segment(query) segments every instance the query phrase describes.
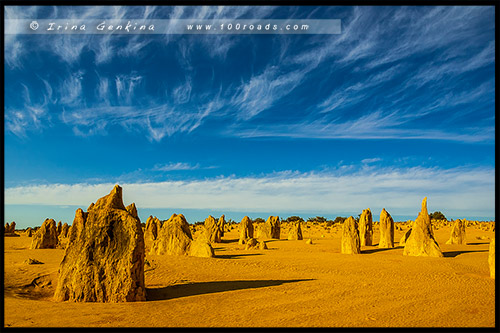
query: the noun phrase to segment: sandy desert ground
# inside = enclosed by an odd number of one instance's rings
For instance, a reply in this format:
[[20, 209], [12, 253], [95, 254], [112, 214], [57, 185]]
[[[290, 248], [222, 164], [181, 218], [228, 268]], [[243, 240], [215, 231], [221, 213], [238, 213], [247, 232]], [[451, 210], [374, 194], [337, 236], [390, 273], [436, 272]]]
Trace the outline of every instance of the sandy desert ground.
[[[340, 254], [341, 226], [326, 228], [323, 224], [303, 223], [304, 240], [287, 241], [287, 228], [282, 226], [281, 239], [267, 241], [268, 250], [244, 250], [245, 245], [238, 245], [238, 225], [224, 235], [223, 243], [213, 244], [216, 256], [212, 259], [187, 256], [146, 255], [145, 276], [148, 300], [144, 302], [118, 303], [90, 303], [56, 302], [51, 299], [57, 280], [57, 271], [64, 254], [64, 249], [45, 249], [29, 250], [31, 238], [24, 235], [20, 237], [5, 237], [4, 288], [4, 326], [9, 327], [162, 327], [180, 326], [197, 327], [293, 327], [495, 327], [495, 279], [490, 278], [488, 262], [488, 246], [495, 232], [479, 226], [467, 227], [467, 245], [447, 245], [451, 226], [435, 229], [435, 236], [445, 257], [440, 258], [403, 256], [403, 249], [397, 242], [406, 229], [395, 231], [395, 249], [381, 249], [377, 247], [379, 234], [377, 225], [374, 231], [374, 246], [364, 246], [360, 255]], [[24, 262], [30, 258], [38, 260], [44, 264], [29, 265]], [[305, 243], [310, 238], [314, 244]]]

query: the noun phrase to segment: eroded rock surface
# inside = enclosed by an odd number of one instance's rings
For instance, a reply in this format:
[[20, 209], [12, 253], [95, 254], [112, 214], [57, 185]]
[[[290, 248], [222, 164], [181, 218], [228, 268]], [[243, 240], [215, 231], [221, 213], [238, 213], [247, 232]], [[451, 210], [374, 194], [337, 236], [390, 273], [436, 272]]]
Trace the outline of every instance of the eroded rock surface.
[[173, 214], [168, 220], [164, 222], [161, 228], [158, 232], [157, 238], [152, 247], [151, 252], [158, 255], [185, 255], [189, 254], [190, 246], [193, 239], [189, 226], [183, 214]]
[[361, 254], [360, 245], [360, 239], [359, 235], [358, 226], [354, 218], [351, 216], [343, 222], [343, 229], [341, 241], [341, 253], [346, 254]]
[[453, 222], [453, 224], [451, 230], [450, 237], [446, 244], [466, 244], [466, 222], [459, 219], [458, 219]]
[[160, 255], [188, 255], [202, 257], [213, 257], [215, 252], [205, 237], [203, 237], [193, 242], [193, 239], [190, 227], [183, 214], [173, 214], [168, 220], [163, 222], [163, 224], [158, 232], [157, 239], [153, 242], [150, 253]]
[[58, 301], [107, 302], [146, 301], [146, 292], [144, 278], [144, 261], [145, 253], [143, 232], [139, 220], [125, 208], [122, 199], [122, 188], [117, 184], [108, 195], [99, 199], [95, 204], [91, 204], [86, 212], [79, 208], [75, 214], [75, 218], [69, 233], [69, 242], [63, 259], [60, 265], [57, 287], [53, 298]]
[[427, 210], [427, 198], [424, 198], [422, 202], [422, 207], [417, 219], [413, 222], [411, 232], [405, 244], [403, 254], [411, 256], [421, 256], [442, 257], [443, 255], [437, 242], [434, 237], [432, 227], [431, 220]]
[[254, 230], [253, 223], [248, 216], [245, 216], [240, 223], [239, 230], [240, 235], [239, 240], [239, 244], [245, 244], [248, 239], [253, 238], [254, 234]]
[[294, 221], [296, 222], [291, 222], [290, 228], [287, 239], [290, 240], [303, 240], [302, 230], [300, 221]]
[[371, 210], [369, 208], [363, 210], [359, 220], [359, 229], [360, 245], [363, 246], [370, 246], [372, 245], [373, 235], [373, 223]]
[[390, 214], [383, 208], [380, 215], [380, 238], [378, 248], [394, 248], [394, 222]]
[[269, 216], [266, 222], [260, 227], [259, 234], [259, 238], [270, 239], [280, 239], [280, 221], [279, 216]]
[[55, 220], [51, 219], [46, 219], [42, 224], [42, 226], [32, 235], [31, 249], [37, 249], [56, 248], [58, 244], [58, 240], [57, 229]]
[[222, 239], [223, 229], [215, 219], [215, 218], [210, 215], [210, 216], [205, 219], [204, 224], [204, 230], [206, 238], [207, 239], [209, 243], [221, 243]]

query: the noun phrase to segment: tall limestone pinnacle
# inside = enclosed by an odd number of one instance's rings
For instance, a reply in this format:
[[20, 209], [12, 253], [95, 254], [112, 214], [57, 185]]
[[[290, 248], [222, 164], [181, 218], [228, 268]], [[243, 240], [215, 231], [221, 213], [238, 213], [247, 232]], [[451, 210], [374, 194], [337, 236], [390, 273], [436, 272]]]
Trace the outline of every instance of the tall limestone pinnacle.
[[55, 301], [106, 302], [146, 301], [146, 293], [144, 277], [144, 267], [145, 251], [143, 231], [140, 222], [131, 206], [129, 212], [123, 204], [121, 187], [116, 185], [110, 193], [89, 206], [88, 211], [84, 212], [81, 208], [77, 209], [71, 230], [65, 254], [59, 268], [58, 281], [54, 296]]
[[443, 255], [437, 242], [434, 238], [430, 216], [427, 209], [427, 197], [425, 197], [422, 202], [421, 210], [413, 224], [411, 232], [405, 244], [403, 254], [411, 256], [421, 256], [442, 257]]
[[261, 238], [270, 239], [280, 239], [280, 229], [281, 229], [279, 216], [269, 216], [267, 220], [264, 224], [260, 226], [259, 230], [258, 235], [257, 237]]
[[448, 244], [466, 244], [466, 222], [459, 219], [458, 219], [453, 222], [453, 223], [449, 240], [445, 243]]
[[240, 229], [239, 234], [240, 232], [239, 243], [240, 244], [245, 244], [246, 242], [249, 238], [253, 238], [254, 230], [253, 222], [250, 220], [248, 216], [244, 216], [241, 222], [239, 227]]
[[56, 248], [58, 244], [58, 238], [56, 224], [55, 220], [47, 218], [43, 223], [39, 230], [33, 235], [31, 244], [30, 248], [33, 249]]
[[373, 223], [371, 210], [369, 208], [363, 210], [359, 220], [359, 227], [360, 245], [363, 246], [370, 246], [372, 245], [373, 235]]
[[394, 222], [392, 216], [383, 208], [380, 215], [380, 238], [378, 248], [394, 248]]
[[341, 241], [341, 253], [346, 254], [361, 254], [360, 245], [360, 239], [359, 235], [358, 226], [356, 222], [351, 215], [347, 220], [344, 221], [343, 225], [343, 229]]
[[211, 243], [221, 243], [222, 241], [222, 231], [223, 231], [218, 223], [213, 216], [210, 215], [209, 217], [205, 219], [204, 224], [204, 230], [206, 239]]

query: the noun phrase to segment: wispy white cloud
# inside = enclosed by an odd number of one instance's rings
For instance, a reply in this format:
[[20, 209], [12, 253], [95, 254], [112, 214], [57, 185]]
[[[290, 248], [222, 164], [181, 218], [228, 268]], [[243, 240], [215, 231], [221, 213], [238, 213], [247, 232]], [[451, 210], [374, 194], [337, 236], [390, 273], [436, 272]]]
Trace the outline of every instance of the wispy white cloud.
[[[406, 215], [417, 214], [423, 197], [428, 196], [429, 211], [440, 210], [446, 214], [459, 216], [463, 214], [483, 216], [494, 216], [494, 168], [474, 168], [460, 167], [449, 169], [415, 167], [409, 168], [350, 169], [346, 172], [342, 169], [321, 173], [303, 173], [288, 171], [256, 177], [221, 177], [188, 181], [170, 181], [154, 183], [127, 183], [121, 184], [124, 190], [124, 199], [127, 203], [135, 202], [138, 208], [176, 208], [182, 213], [182, 209], [213, 209], [254, 212], [261, 211], [285, 211], [350, 212], [357, 215], [363, 209], [370, 207], [374, 213], [385, 207], [391, 214]], [[61, 184], [14, 187], [5, 189], [5, 204], [79, 205], [85, 207], [110, 191], [114, 184], [110, 183], [94, 184]]]
[[[492, 15], [490, 7], [441, 7], [419, 8], [397, 7], [381, 10], [370, 7], [353, 7], [343, 10], [342, 35], [312, 36], [298, 50], [291, 38], [275, 38], [272, 58], [265, 64], [258, 66], [240, 82], [216, 82], [210, 87], [195, 78], [196, 70], [193, 65], [194, 50], [201, 46], [211, 61], [224, 61], [231, 49], [240, 45], [241, 38], [225, 35], [208, 36], [193, 43], [184, 41], [181, 37], [166, 34], [163, 41], [178, 54], [178, 63], [185, 73], [185, 79], [171, 81], [158, 89], [167, 93], [159, 98], [144, 88], [152, 85], [148, 74], [136, 71], [111, 75], [100, 70], [100, 66], [116, 58], [139, 55], [153, 40], [132, 35], [125, 44], [117, 42], [116, 36], [108, 35], [90, 37], [63, 35], [42, 40], [38, 48], [55, 53], [67, 68], [67, 76], [47, 84], [48, 78], [40, 78], [46, 87], [46, 102], [12, 107], [6, 113], [7, 130], [25, 136], [31, 125], [36, 129], [43, 117], [49, 117], [48, 106], [57, 105], [61, 120], [80, 135], [106, 134], [111, 123], [143, 135], [155, 143], [178, 133], [193, 132], [206, 122], [222, 115], [229, 120], [224, 134], [242, 137], [259, 136], [276, 136], [330, 138], [428, 138], [474, 142], [492, 140], [494, 131], [477, 123], [454, 133], [452, 119], [458, 122], [467, 114], [467, 110], [455, 113], [446, 120], [449, 126], [415, 127], [416, 122], [451, 107], [491, 98], [491, 84], [483, 84], [469, 91], [457, 91], [454, 79], [465, 73], [472, 72], [494, 63], [495, 41], [488, 41], [488, 29], [478, 28], [481, 20]], [[218, 19], [227, 18], [270, 17], [276, 11], [276, 7], [216, 6], [177, 6], [169, 9], [170, 18]], [[71, 18], [123, 18], [127, 17], [150, 18], [165, 10], [161, 7], [91, 6], [85, 7], [53, 7], [54, 15]], [[254, 122], [256, 117], [277, 106], [298, 89], [311, 85], [311, 77], [322, 80], [319, 90], [328, 87], [329, 91], [311, 99], [309, 106], [291, 112], [301, 113], [300, 117], [273, 116], [273, 124], [263, 123], [256, 127]], [[6, 37], [6, 64], [14, 69], [26, 54], [17, 34]], [[86, 79], [87, 74], [72, 70], [84, 51], [94, 51], [97, 80]], [[42, 7], [32, 7], [25, 13], [21, 7], [9, 7], [6, 11], [6, 18], [33, 17]], [[414, 92], [424, 85], [428, 85], [431, 93], [415, 98]], [[414, 57], [430, 57], [429, 61], [414, 61]], [[406, 78], [400, 85], [392, 84], [401, 77]], [[478, 50], [471, 58], [467, 49]], [[89, 91], [94, 91], [96, 96], [82, 96]], [[348, 73], [337, 76], [337, 70], [344, 70]]]
[[192, 90], [192, 82], [191, 78], [188, 78], [183, 84], [175, 88], [172, 93], [174, 103], [177, 104], [183, 104], [188, 102], [190, 98]]
[[120, 75], [116, 76], [115, 79], [116, 94], [117, 98], [125, 103], [130, 105], [133, 99], [136, 87], [141, 83], [143, 77], [134, 73], [130, 73], [132, 74]]
[[109, 83], [109, 79], [106, 77], [99, 77], [99, 82], [97, 88], [97, 95], [101, 102], [105, 103], [109, 103], [109, 89], [110, 91]]
[[361, 162], [364, 164], [368, 164], [378, 162], [382, 160], [381, 158], [366, 158], [368, 159], [363, 159]]
[[433, 128], [414, 128], [401, 125], [414, 119], [414, 117], [402, 117], [396, 112], [388, 114], [380, 110], [349, 120], [333, 122], [326, 122], [319, 120], [298, 123], [284, 124], [262, 124], [256, 127], [249, 128], [236, 125], [228, 130], [229, 134], [242, 138], [271, 137], [280, 137], [318, 139], [352, 139], [356, 140], [379, 139], [390, 139], [405, 140], [412, 139], [437, 140], [474, 143], [475, 142], [493, 142], [495, 135], [495, 128], [493, 124], [479, 127], [470, 126], [460, 128], [456, 130]]
[[449, 55], [457, 56], [462, 50], [477, 46], [482, 36], [491, 32], [485, 29], [481, 31], [474, 28], [488, 17], [492, 18], [494, 12], [492, 7], [475, 7], [471, 6], [467, 7], [461, 6], [452, 7], [444, 6], [424, 8], [417, 8], [399, 7], [387, 21], [376, 21], [384, 25], [390, 24], [398, 28], [399, 33], [396, 39], [392, 38], [384, 41], [378, 45], [386, 48], [381, 56], [373, 58], [366, 66], [371, 68], [409, 58], [417, 54], [423, 54], [433, 51], [444, 52]]
[[5, 112], [5, 123], [6, 129], [10, 131], [19, 137], [27, 137], [27, 131], [39, 131], [50, 125], [51, 117], [48, 111], [48, 106], [52, 100], [52, 88], [43, 80], [43, 87], [41, 90], [45, 89], [45, 93], [41, 96], [36, 96], [32, 99], [32, 94], [26, 85], [22, 84], [23, 89], [21, 94], [23, 102], [22, 108], [18, 108], [6, 107]]
[[[141, 133], [147, 133], [147, 138], [153, 141], [161, 141], [165, 136], [169, 136], [179, 132], [187, 132], [197, 122], [197, 115], [193, 113], [187, 113], [169, 106], [170, 105], [148, 105], [143, 107], [135, 106], [108, 106], [105, 105], [96, 107], [67, 110], [61, 114], [61, 120], [68, 125], [73, 127], [75, 131], [82, 135], [107, 134], [106, 128], [110, 125], [119, 125], [131, 131], [138, 131]], [[96, 132], [96, 128], [102, 130]]]
[[180, 162], [176, 162], [178, 163], [159, 164], [155, 165], [152, 169], [154, 171], [169, 171], [188, 170], [196, 170], [200, 168], [199, 162], [198, 164], [192, 165], [188, 163]]
[[377, 93], [373, 88], [389, 82], [400, 74], [402, 70], [400, 65], [395, 66], [392, 66], [385, 70], [371, 75], [367, 78], [361, 81], [352, 82], [348, 81], [344, 84], [340, 85], [335, 91], [318, 105], [319, 113], [329, 112], [344, 107], [351, 107]]
[[239, 108], [240, 112], [237, 114], [237, 118], [248, 120], [254, 117], [258, 114], [274, 105], [278, 100], [287, 95], [295, 88], [300, 85], [303, 78], [305, 77], [306, 71], [298, 70], [282, 73], [277, 66], [272, 66], [267, 68], [257, 76], [253, 76], [246, 82], [236, 89], [236, 92], [230, 103]]
[[85, 74], [84, 70], [78, 70], [78, 71], [71, 73], [67, 79], [63, 81], [59, 89], [60, 101], [62, 103], [65, 105], [82, 105], [82, 100], [83, 96], [82, 91], [82, 81]]
[[470, 56], [451, 59], [447, 59], [437, 62], [428, 63], [425, 67], [421, 68], [407, 83], [407, 86], [415, 86], [420, 87], [426, 84], [434, 82], [439, 82], [445, 78], [452, 78], [488, 65], [494, 64], [495, 58], [495, 43], [492, 41], [478, 53]]

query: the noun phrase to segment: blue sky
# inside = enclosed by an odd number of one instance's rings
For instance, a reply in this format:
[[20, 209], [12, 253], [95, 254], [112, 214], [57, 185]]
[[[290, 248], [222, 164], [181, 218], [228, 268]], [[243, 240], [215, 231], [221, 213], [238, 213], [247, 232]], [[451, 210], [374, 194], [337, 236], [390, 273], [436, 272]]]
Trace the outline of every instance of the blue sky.
[[135, 201], [142, 221], [151, 214], [165, 220], [173, 213], [184, 213], [190, 223], [204, 219], [210, 213], [239, 221], [245, 215], [265, 218], [269, 215], [292, 216], [356, 216], [369, 206], [376, 221], [383, 207], [398, 220], [415, 219], [422, 199], [427, 195], [429, 211], [442, 211], [448, 218], [494, 219], [495, 150], [494, 7], [414, 7], [196, 7], [57, 7], [5, 7], [5, 19], [278, 19], [341, 19], [342, 34], [330, 35], [109, 35], [41, 35], [17, 34], [5, 35], [5, 220], [24, 226], [40, 225], [47, 216], [72, 223], [76, 207], [84, 208], [110, 191], [116, 182], [124, 188], [125, 205]]

